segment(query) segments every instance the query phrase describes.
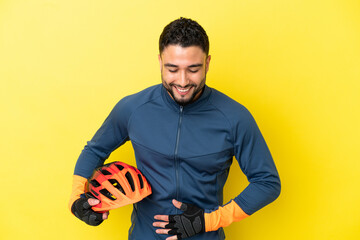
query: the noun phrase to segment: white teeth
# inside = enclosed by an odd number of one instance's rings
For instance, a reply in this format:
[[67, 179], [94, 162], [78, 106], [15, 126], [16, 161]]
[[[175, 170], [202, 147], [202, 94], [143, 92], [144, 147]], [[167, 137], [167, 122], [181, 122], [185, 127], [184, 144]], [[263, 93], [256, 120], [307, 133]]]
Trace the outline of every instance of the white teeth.
[[190, 88], [186, 89], [181, 89], [177, 88], [178, 91], [184, 93], [188, 91], [189, 91]]

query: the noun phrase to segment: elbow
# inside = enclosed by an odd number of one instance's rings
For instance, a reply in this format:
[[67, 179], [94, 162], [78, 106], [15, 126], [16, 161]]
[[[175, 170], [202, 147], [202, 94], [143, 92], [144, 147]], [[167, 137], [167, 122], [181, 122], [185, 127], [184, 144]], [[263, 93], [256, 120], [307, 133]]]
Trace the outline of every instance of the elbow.
[[270, 193], [272, 200], [273, 201], [277, 199], [280, 195], [281, 191], [281, 182], [279, 176], [277, 175], [278, 176], [274, 177], [270, 184], [267, 186], [271, 186], [270, 189]]
[[275, 177], [277, 178], [272, 180], [273, 181], [268, 181], [267, 183], [263, 185], [265, 191], [268, 198], [268, 203], [270, 203], [274, 201], [280, 196], [281, 190], [281, 183], [279, 177]]
[[278, 183], [275, 184], [274, 193], [273, 191], [274, 199], [275, 200], [280, 196], [281, 190], [281, 185], [280, 178], [278, 182]]
[[275, 181], [272, 182], [271, 187], [271, 197], [273, 198], [272, 201], [276, 200], [280, 195], [281, 191], [281, 182], [279, 177], [277, 176]]
[[267, 184], [269, 197], [271, 200], [271, 202], [275, 200], [280, 196], [281, 190], [281, 183], [280, 178], [278, 174], [273, 174], [272, 177], [267, 180]]

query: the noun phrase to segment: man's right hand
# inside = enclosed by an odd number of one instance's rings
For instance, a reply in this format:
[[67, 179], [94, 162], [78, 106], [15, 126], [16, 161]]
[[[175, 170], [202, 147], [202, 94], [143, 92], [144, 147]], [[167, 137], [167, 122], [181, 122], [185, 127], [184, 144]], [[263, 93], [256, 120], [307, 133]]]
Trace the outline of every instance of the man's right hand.
[[78, 218], [83, 221], [89, 225], [93, 226], [97, 226], [103, 222], [103, 220], [107, 219], [109, 214], [109, 212], [102, 213], [96, 212], [91, 209], [91, 207], [96, 205], [100, 202], [98, 199], [92, 198], [87, 198], [81, 197], [74, 202], [71, 208], [72, 213]]

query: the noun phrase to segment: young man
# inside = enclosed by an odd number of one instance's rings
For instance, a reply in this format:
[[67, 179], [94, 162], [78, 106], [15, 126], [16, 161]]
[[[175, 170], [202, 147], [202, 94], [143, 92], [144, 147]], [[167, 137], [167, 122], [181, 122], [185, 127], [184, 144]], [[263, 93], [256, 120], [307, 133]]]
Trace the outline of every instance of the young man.
[[[133, 146], [138, 169], [143, 173], [152, 187], [152, 195], [135, 204], [131, 219], [132, 225], [129, 231], [129, 239], [175, 239], [188, 238], [200, 240], [225, 239], [222, 227], [245, 218], [276, 199], [280, 193], [280, 180], [269, 150], [251, 114], [240, 104], [205, 84], [211, 58], [209, 54], [209, 42], [206, 32], [198, 23], [190, 19], [180, 18], [167, 25], [160, 36], [159, 47], [159, 55], [162, 83], [121, 99], [90, 142], [86, 145], [77, 162], [74, 174], [73, 192], [70, 202], [70, 208], [77, 217], [91, 225], [97, 225], [107, 218], [108, 213], [95, 213], [89, 208], [99, 202], [95, 199], [80, 197], [84, 190], [84, 184], [95, 168], [101, 166], [110, 153], [130, 139]], [[228, 203], [223, 206], [223, 188], [234, 156], [250, 183], [243, 191]]]

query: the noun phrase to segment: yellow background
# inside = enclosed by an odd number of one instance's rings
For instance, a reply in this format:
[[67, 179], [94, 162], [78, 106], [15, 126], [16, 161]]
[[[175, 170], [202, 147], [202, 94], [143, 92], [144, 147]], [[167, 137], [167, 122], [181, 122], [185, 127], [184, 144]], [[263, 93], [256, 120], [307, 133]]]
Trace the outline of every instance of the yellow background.
[[[93, 0], [1, 0], [0, 5], [0, 94], [1, 162], [0, 239], [126, 239], [130, 221], [131, 205], [112, 211], [108, 220], [98, 227], [87, 226], [72, 216], [67, 208], [74, 165], [82, 148], [93, 135], [118, 100], [125, 96], [160, 82], [158, 60], [158, 38], [165, 24], [181, 16], [195, 18], [206, 30], [210, 39], [210, 52], [212, 56], [207, 83], [230, 96], [244, 105], [252, 112], [268, 144], [278, 168], [282, 182], [282, 193], [276, 201], [248, 218], [225, 229], [228, 239], [360, 239], [360, 143], [360, 2], [356, 0], [213, 0], [199, 1]], [[235, 160], [225, 190], [225, 202], [234, 197], [248, 184]], [[134, 158], [130, 143], [111, 154], [109, 161], [119, 160], [134, 164]]]

